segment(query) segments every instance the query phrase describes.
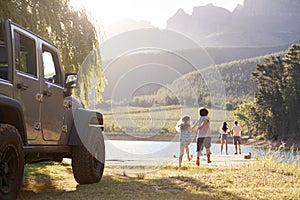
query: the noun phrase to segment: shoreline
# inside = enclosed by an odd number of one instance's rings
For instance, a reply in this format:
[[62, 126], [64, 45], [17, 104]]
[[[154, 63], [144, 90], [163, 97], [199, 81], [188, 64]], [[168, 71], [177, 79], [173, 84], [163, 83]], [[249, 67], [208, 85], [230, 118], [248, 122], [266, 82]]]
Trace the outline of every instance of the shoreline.
[[[177, 133], [175, 134], [171, 133], [163, 134], [158, 134], [136, 133], [132, 134], [122, 133], [114, 133], [108, 132], [110, 133], [104, 133], [104, 139], [107, 140], [116, 140], [137, 141], [153, 141], [170, 142], [179, 141], [179, 137], [181, 135]], [[257, 140], [253, 138], [252, 139], [246, 138], [241, 138], [242, 144], [240, 145], [245, 145], [249, 146], [267, 148], [280, 148], [289, 149], [293, 148], [296, 149], [300, 149], [300, 141], [296, 142], [290, 141], [285, 142], [287, 143], [283, 143], [279, 141], [261, 140]], [[219, 136], [212, 136], [212, 142], [215, 143], [220, 143]], [[232, 137], [229, 137], [228, 143], [232, 143]]]
[[142, 141], [169, 141], [167, 142], [175, 141], [179, 141], [179, 134], [163, 134], [165, 135], [153, 134], [155, 135], [144, 133], [135, 133], [131, 135], [132, 134], [122, 133], [104, 133], [104, 139], [107, 140], [117, 140]]
[[247, 145], [255, 147], [268, 148], [280, 148], [289, 150], [290, 149], [300, 149], [300, 142], [294, 142], [294, 143], [289, 141], [285, 142], [281, 143], [283, 142], [278, 141], [262, 140], [249, 139], [246, 141], [247, 142], [241, 145]]

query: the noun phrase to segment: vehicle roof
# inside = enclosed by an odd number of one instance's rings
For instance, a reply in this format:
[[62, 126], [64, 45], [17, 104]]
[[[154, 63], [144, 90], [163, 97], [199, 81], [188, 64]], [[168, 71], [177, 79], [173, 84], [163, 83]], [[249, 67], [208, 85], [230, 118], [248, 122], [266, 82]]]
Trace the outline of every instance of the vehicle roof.
[[[25, 28], [18, 24], [13, 22], [12, 20], [8, 19], [9, 20], [4, 20], [9, 22], [9, 24], [13, 24], [14, 26], [18, 26], [17, 27], [22, 29], [26, 31], [40, 39], [50, 44], [54, 47], [57, 48], [57, 46], [48, 40], [41, 36], [35, 33], [30, 30]], [[1, 19], [0, 23], [2, 21]]]

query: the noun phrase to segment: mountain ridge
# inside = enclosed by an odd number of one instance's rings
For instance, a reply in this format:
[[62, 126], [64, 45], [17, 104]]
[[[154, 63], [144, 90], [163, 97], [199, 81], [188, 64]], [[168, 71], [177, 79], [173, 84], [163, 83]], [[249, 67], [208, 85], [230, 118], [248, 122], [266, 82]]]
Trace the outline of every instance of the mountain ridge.
[[269, 0], [245, 0], [243, 5], [238, 5], [233, 12], [231, 12], [223, 8], [217, 7], [211, 4], [195, 7], [191, 15], [187, 14], [183, 9], [179, 9], [173, 16], [168, 19], [167, 24], [167, 28], [184, 34], [194, 39], [202, 45], [205, 46], [254, 46], [291, 43], [291, 42], [299, 39], [300, 31], [300, 27], [295, 24], [299, 24], [300, 14], [300, 1], [294, 0], [279, 0], [275, 1]]

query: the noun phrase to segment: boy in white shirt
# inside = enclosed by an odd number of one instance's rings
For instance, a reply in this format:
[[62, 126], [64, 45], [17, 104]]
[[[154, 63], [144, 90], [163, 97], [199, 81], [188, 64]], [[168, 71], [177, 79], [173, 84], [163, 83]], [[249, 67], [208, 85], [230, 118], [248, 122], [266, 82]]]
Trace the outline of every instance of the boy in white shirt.
[[211, 163], [210, 156], [211, 138], [209, 134], [210, 120], [210, 119], [208, 116], [208, 111], [207, 109], [202, 107], [202, 108], [199, 109], [199, 113], [200, 117], [199, 118], [192, 127], [192, 129], [196, 129], [197, 137], [197, 156], [196, 165], [199, 166], [200, 164], [200, 158], [201, 148], [203, 144], [206, 149], [207, 161], [209, 163]]
[[233, 138], [233, 142], [235, 146], [235, 154], [237, 154], [237, 146], [239, 149], [239, 154], [241, 154], [241, 148], [240, 143], [241, 145], [241, 130], [242, 128], [239, 124], [238, 126], [238, 121], [234, 121], [234, 125], [231, 130]]

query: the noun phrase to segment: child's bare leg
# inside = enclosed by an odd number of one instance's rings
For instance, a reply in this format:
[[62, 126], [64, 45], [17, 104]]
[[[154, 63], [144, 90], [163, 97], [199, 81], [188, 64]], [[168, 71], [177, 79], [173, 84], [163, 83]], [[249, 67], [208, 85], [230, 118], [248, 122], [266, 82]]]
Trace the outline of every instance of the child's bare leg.
[[196, 165], [199, 166], [200, 166], [200, 158], [201, 150], [200, 150], [198, 151], [197, 152]]
[[179, 162], [179, 169], [181, 167], [183, 155], [184, 153], [184, 146], [182, 145], [180, 145], [180, 149]]
[[210, 157], [211, 153], [210, 152], [210, 148], [206, 148], [207, 162], [210, 163], [211, 163]]
[[237, 143], [235, 146], [235, 153], [236, 155], [238, 151], [237, 150]]
[[226, 150], [226, 155], [228, 155], [228, 139], [225, 140]]
[[221, 141], [221, 154], [222, 154], [224, 142], [223, 138]]
[[201, 155], [201, 150], [197, 152], [197, 157], [200, 157]]
[[189, 151], [189, 148], [190, 147], [186, 146], [186, 152], [188, 160], [189, 162], [191, 159]]

